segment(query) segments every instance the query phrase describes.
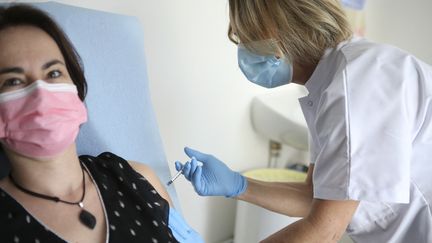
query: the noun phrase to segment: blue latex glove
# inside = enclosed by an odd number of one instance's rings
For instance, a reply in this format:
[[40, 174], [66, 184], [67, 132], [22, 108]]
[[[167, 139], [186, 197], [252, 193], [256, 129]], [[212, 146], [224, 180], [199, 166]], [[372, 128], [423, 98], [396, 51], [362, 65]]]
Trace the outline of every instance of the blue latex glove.
[[[202, 196], [219, 196], [234, 197], [243, 193], [247, 187], [247, 179], [239, 173], [231, 170], [221, 161], [212, 155], [206, 154], [200, 152], [186, 147], [184, 152], [191, 158], [191, 162], [186, 162], [183, 166], [179, 161], [175, 162], [177, 172], [178, 171], [182, 170], [184, 175], [192, 184], [197, 193]], [[203, 164], [199, 165], [198, 161]]]

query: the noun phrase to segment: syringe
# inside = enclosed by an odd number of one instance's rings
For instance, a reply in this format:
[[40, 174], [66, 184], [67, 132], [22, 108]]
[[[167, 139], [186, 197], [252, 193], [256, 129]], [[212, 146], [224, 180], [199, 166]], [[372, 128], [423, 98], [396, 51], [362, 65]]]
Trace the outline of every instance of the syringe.
[[167, 182], [167, 186], [171, 185], [182, 173], [182, 170], [181, 170], [177, 172], [174, 177]]

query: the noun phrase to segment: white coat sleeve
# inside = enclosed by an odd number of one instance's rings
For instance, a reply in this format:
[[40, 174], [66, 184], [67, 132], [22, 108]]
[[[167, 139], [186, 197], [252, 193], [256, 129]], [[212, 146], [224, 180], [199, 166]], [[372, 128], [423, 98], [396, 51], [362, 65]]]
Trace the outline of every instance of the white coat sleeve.
[[407, 94], [406, 81], [415, 77], [415, 73], [410, 71], [408, 61], [402, 58], [397, 59], [399, 63], [386, 64], [387, 58], [371, 60], [367, 55], [353, 60], [348, 60], [348, 65], [335, 79], [321, 96], [315, 123], [320, 148], [316, 152], [314, 177], [314, 198], [333, 200], [360, 200], [399, 203], [409, 203], [411, 142], [411, 127], [407, 113]]

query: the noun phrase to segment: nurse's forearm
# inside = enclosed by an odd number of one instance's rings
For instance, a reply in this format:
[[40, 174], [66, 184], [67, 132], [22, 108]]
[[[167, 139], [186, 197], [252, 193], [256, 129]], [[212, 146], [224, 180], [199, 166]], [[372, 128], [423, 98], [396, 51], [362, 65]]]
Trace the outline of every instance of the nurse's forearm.
[[302, 243], [306, 242], [310, 243], [314, 242], [325, 243], [335, 243], [339, 241], [341, 237], [341, 235], [332, 234], [332, 232], [327, 231], [324, 229], [319, 228], [311, 222], [306, 219], [300, 219], [277, 232], [271, 235], [267, 238], [261, 241], [260, 243]]
[[310, 222], [305, 219], [302, 219], [295, 222], [275, 233], [260, 242], [261, 243], [288, 243], [311, 242], [337, 242], [335, 241], [329, 240], [325, 237], [322, 237], [316, 229]]
[[338, 242], [342, 236], [356, 211], [360, 201], [344, 200], [330, 200], [314, 199], [312, 203], [309, 215], [289, 225], [265, 239], [260, 243], [301, 243], [305, 242], [334, 243]]
[[236, 198], [265, 208], [271, 211], [294, 217], [303, 217], [309, 214], [313, 197], [312, 189], [312, 185], [307, 184], [306, 182], [302, 183], [294, 183], [266, 182], [256, 180], [248, 178], [248, 186], [246, 192]]

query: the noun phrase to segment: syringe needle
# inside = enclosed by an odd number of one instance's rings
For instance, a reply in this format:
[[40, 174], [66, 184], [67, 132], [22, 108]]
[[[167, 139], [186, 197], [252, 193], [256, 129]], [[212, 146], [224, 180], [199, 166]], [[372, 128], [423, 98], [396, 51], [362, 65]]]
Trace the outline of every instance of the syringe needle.
[[167, 186], [171, 185], [180, 175], [181, 175], [182, 171], [181, 169], [180, 171], [178, 171], [172, 179], [167, 182]]

